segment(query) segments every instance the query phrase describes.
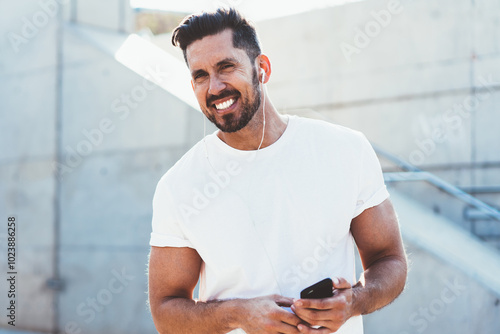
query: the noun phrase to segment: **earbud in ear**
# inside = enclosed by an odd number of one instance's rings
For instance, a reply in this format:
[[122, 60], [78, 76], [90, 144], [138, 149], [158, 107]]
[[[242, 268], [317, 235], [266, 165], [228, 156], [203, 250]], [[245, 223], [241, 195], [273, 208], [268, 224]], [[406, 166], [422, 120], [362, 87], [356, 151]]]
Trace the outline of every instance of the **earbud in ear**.
[[261, 68], [261, 72], [260, 70], [261, 76], [261, 82], [264, 83], [265, 77], [266, 74], [264, 69]]

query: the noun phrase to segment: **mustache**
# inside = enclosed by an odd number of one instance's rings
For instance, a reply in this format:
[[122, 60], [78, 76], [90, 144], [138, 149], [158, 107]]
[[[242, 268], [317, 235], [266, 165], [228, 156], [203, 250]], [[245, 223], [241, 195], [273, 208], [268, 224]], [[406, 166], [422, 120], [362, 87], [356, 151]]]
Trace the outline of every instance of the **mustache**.
[[207, 106], [210, 106], [211, 105], [217, 100], [231, 96], [235, 96], [238, 97], [241, 95], [238, 91], [233, 89], [234, 90], [226, 90], [217, 95], [211, 95], [207, 98], [206, 102]]

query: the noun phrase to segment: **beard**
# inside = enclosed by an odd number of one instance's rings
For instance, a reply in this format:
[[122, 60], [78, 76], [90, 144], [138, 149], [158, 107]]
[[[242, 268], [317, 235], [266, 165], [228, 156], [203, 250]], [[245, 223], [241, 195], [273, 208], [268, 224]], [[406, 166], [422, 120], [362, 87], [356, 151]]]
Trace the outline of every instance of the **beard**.
[[241, 111], [239, 116], [234, 113], [228, 114], [222, 116], [222, 121], [218, 121], [214, 115], [210, 113], [206, 113], [207, 117], [217, 128], [226, 133], [232, 133], [240, 130], [246, 126], [254, 116], [260, 107], [261, 101], [261, 93], [259, 87], [259, 83], [256, 70], [254, 68], [252, 80], [254, 97], [253, 101], [248, 97], [243, 99], [240, 92], [234, 90], [221, 92], [218, 96], [211, 97], [210, 100], [216, 100], [228, 96], [237, 96], [241, 103]]

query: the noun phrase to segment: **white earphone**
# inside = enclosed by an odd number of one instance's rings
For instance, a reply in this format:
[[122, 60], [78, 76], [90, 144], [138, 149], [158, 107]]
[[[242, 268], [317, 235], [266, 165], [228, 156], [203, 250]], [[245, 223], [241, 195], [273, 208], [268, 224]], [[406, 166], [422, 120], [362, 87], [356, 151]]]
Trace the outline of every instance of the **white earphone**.
[[265, 87], [263, 86], [264, 84], [266, 72], [265, 71], [262, 67], [260, 71], [260, 72], [262, 76], [261, 80], [263, 96], [263, 104], [262, 108], [263, 112], [263, 123], [262, 136], [261, 141], [257, 149], [257, 151], [259, 151], [263, 143], [264, 138], [265, 134], [265, 126], [266, 122], [265, 113]]

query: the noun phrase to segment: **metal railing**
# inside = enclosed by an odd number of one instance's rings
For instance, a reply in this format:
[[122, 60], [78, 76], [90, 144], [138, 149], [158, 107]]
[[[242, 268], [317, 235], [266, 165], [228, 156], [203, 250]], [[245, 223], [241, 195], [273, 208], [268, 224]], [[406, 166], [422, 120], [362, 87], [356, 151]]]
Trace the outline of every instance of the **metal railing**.
[[500, 211], [493, 207], [474, 197], [453, 185], [433, 174], [422, 170], [415, 166], [386, 151], [375, 145], [372, 145], [377, 155], [386, 159], [401, 169], [405, 170], [405, 172], [387, 172], [383, 174], [385, 182], [419, 181], [424, 181], [458, 199], [472, 207], [478, 210], [481, 214], [474, 213], [466, 214], [470, 211], [465, 211], [466, 219], [479, 219], [487, 217], [488, 218], [500, 221]]

